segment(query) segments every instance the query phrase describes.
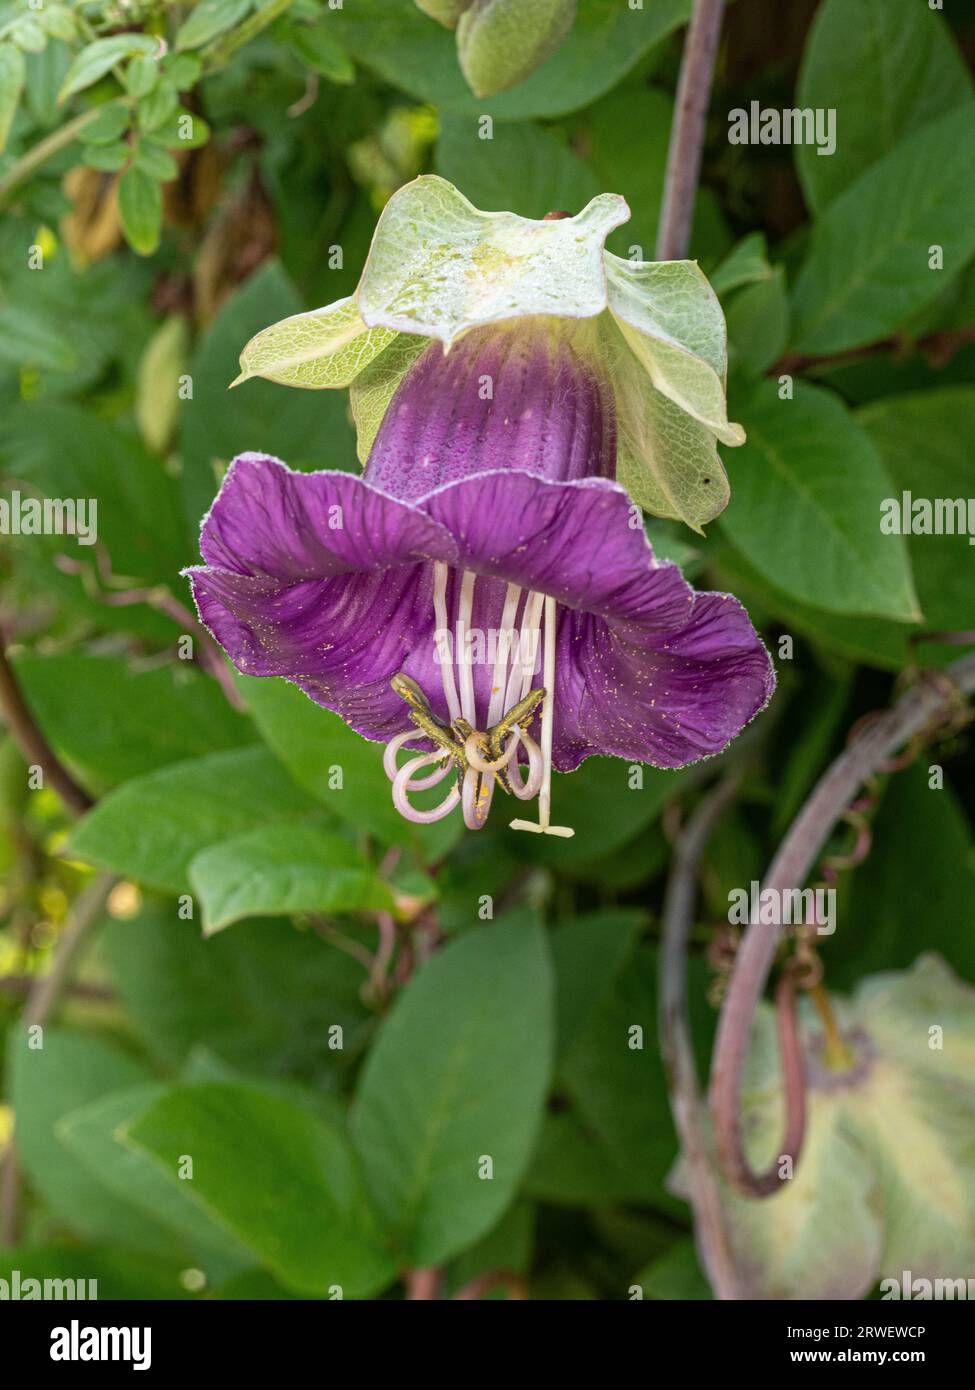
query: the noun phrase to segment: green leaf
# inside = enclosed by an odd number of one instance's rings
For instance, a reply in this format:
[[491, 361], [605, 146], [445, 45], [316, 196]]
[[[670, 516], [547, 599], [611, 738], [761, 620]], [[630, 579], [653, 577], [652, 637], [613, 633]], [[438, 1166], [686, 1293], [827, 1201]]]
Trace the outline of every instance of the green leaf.
[[113, 1246], [165, 1255], [174, 1254], [172, 1236], [155, 1220], [124, 1201], [74, 1157], [57, 1133], [62, 1117], [110, 1092], [149, 1081], [148, 1071], [127, 1054], [83, 1034], [44, 1028], [43, 1047], [31, 1046], [25, 1029], [10, 1029], [7, 1042], [7, 1061], [10, 1099], [16, 1116], [18, 1154], [32, 1189], [42, 1197], [50, 1214], [74, 1233], [85, 1238], [110, 1242]]
[[52, 127], [58, 120], [57, 94], [71, 61], [71, 53], [67, 45], [62, 43], [48, 43], [43, 52], [27, 55], [24, 97], [26, 106], [35, 120], [46, 129]]
[[354, 299], [346, 298], [322, 309], [290, 316], [262, 330], [246, 344], [240, 356], [241, 373], [230, 385], [236, 386], [253, 377], [262, 377], [282, 384], [316, 389], [345, 387], [398, 336], [395, 331], [382, 327], [370, 329], [363, 323]]
[[454, 28], [460, 16], [469, 4], [471, 0], [414, 0], [418, 7], [447, 28]]
[[634, 1282], [642, 1287], [644, 1299], [676, 1302], [703, 1301], [711, 1299], [711, 1290], [699, 1266], [693, 1239], [685, 1239], [676, 1243], [664, 1254], [655, 1258], [635, 1277]]
[[122, 101], [111, 101], [102, 105], [93, 121], [84, 127], [80, 137], [83, 143], [92, 145], [111, 144], [118, 141], [128, 131], [131, 121], [131, 111]]
[[786, 286], [784, 269], [779, 265], [766, 277], [754, 280], [735, 293], [728, 306], [727, 317], [732, 365], [752, 377], [761, 377], [771, 368], [785, 349], [789, 335], [790, 309]]
[[518, 836], [518, 852], [526, 858], [548, 865], [566, 875], [584, 874], [599, 862], [631, 842], [653, 822], [665, 804], [679, 790], [684, 773], [641, 766], [639, 785], [633, 785], [630, 765], [618, 758], [595, 756], [587, 759], [573, 774], [553, 774], [553, 806], [557, 807], [560, 822], [574, 827], [576, 834], [570, 842], [553, 836], [528, 835]]
[[[975, 388], [958, 386], [887, 398], [861, 409], [858, 418], [880, 452], [893, 484], [890, 496], [901, 505], [903, 491], [924, 499], [962, 499], [967, 504], [961, 515], [970, 516], [972, 490], [971, 449], [975, 431]], [[907, 542], [926, 624], [935, 629], [964, 630], [972, 625], [971, 536], [964, 534], [910, 535]]]
[[482, 0], [460, 14], [457, 25], [458, 60], [469, 85], [477, 97], [492, 95], [517, 85], [544, 63], [564, 41], [574, 22], [576, 10], [575, 0]]
[[26, 53], [36, 54], [41, 52], [45, 49], [48, 40], [44, 25], [32, 16], [25, 16], [15, 21], [10, 33], [11, 41]]
[[[137, 1033], [155, 1060], [169, 1071], [183, 1066], [191, 1052], [203, 1042], [231, 1066], [260, 1075], [298, 1077], [319, 1089], [334, 1086], [335, 1067], [354, 1059], [369, 1023], [358, 992], [364, 977], [362, 965], [309, 931], [297, 931], [289, 921], [269, 920], [241, 922], [232, 931], [204, 940], [197, 922], [180, 919], [175, 902], [149, 899], [133, 920], [107, 922], [101, 941], [109, 971]], [[329, 1047], [329, 1029], [335, 1024], [343, 1029], [345, 1049], [340, 1052]]]
[[85, 166], [102, 172], [116, 172], [128, 165], [134, 152], [127, 141], [122, 140], [101, 144], [93, 144], [85, 147], [81, 160]]
[[[860, 662], [879, 669], [897, 671], [909, 660], [908, 637], [911, 631], [899, 622], [848, 616], [828, 611], [824, 608], [800, 603], [756, 568], [742, 550], [726, 542], [712, 543], [709, 550], [715, 571], [717, 588], [733, 592], [744, 601], [751, 612], [754, 606], [766, 610], [778, 620], [788, 632], [797, 632], [807, 637], [814, 648], [821, 647], [847, 661]], [[743, 543], [747, 543], [747, 535], [742, 534]]]
[[253, 0], [201, 0], [176, 33], [175, 48], [180, 51], [200, 47], [219, 34], [234, 26], [249, 13], [253, 6]]
[[57, 371], [68, 371], [77, 364], [74, 349], [59, 327], [49, 323], [39, 314], [16, 305], [6, 305], [0, 309], [0, 360], [16, 366], [24, 365]]
[[[186, 150], [199, 148], [206, 144], [210, 137], [210, 127], [201, 116], [182, 107], [172, 107], [168, 95], [163, 98], [161, 105], [143, 107], [140, 102], [140, 124], [144, 132], [151, 132], [152, 138], [168, 148]], [[159, 89], [168, 94], [175, 90], [171, 85]], [[147, 101], [151, 102], [156, 94], [152, 94]]]
[[796, 98], [796, 107], [837, 111], [837, 142], [835, 152], [824, 157], [813, 144], [796, 146], [795, 157], [806, 200], [813, 212], [820, 212], [899, 142], [930, 121], [971, 98], [974, 84], [943, 15], [915, 0], [862, 0], [854, 7], [845, 0], [826, 0], [817, 11], [805, 49]]
[[189, 893], [188, 864], [201, 849], [244, 831], [282, 821], [293, 823], [307, 817], [318, 808], [294, 785], [274, 758], [263, 747], [215, 754], [169, 766], [130, 781], [100, 800], [75, 828], [68, 843], [71, 855], [165, 891]]
[[155, 38], [145, 34], [129, 32], [95, 40], [83, 48], [71, 64], [65, 76], [58, 95], [58, 103], [63, 103], [71, 96], [91, 86], [118, 64], [129, 57], [141, 54], [150, 55], [156, 52], [158, 45]]
[[34, 1245], [5, 1246], [0, 1254], [0, 1276], [11, 1282], [14, 1270], [19, 1271], [22, 1285], [28, 1278], [39, 1279], [89, 1281], [96, 1286], [99, 1300], [188, 1300], [191, 1296], [179, 1280], [186, 1267], [185, 1259], [157, 1259], [112, 1247], [110, 1235], [103, 1245], [71, 1243], [60, 1239], [42, 1247]]
[[347, 1297], [369, 1297], [391, 1282], [396, 1266], [383, 1249], [354, 1155], [342, 1131], [307, 1109], [282, 1098], [241, 1085], [208, 1083], [173, 1088], [127, 1127], [125, 1141], [152, 1155], [174, 1184], [182, 1154], [193, 1158], [193, 1177], [181, 1184], [191, 1199], [222, 1224], [286, 1286], [308, 1295], [323, 1295], [338, 1286]]
[[[450, 816], [429, 826], [418, 826], [404, 820], [393, 806], [389, 781], [383, 768], [382, 745], [363, 739], [345, 724], [340, 716], [314, 703], [297, 687], [283, 680], [240, 676], [237, 681], [261, 734], [296, 781], [334, 814], [354, 826], [392, 842], [418, 848], [429, 861], [443, 856], [463, 833], [461, 817]], [[432, 791], [430, 804], [436, 804], [436, 791]]]
[[530, 124], [498, 125], [489, 141], [480, 138], [478, 125], [468, 117], [447, 114], [442, 118], [436, 153], [436, 173], [461, 189], [477, 206], [490, 211], [513, 211], [528, 218], [542, 218], [551, 210], [578, 211], [602, 190], [594, 174], [563, 141], [544, 128]]
[[201, 78], [203, 71], [203, 63], [199, 55], [192, 53], [173, 54], [165, 64], [165, 74], [170, 84], [179, 91], [184, 91], [193, 87]]
[[138, 55], [130, 61], [126, 70], [126, 84], [130, 95], [138, 99], [144, 97], [154, 88], [159, 77], [159, 66], [157, 58], [146, 55]]
[[[353, 1112], [353, 1135], [378, 1204], [410, 1264], [435, 1265], [466, 1249], [487, 1232], [513, 1200], [539, 1133], [552, 1055], [552, 981], [543, 932], [527, 915], [521, 916], [470, 931], [438, 952], [399, 994], [366, 1061]], [[494, 1176], [488, 1181], [478, 1169], [489, 1157]]]
[[20, 49], [9, 43], [0, 45], [0, 153], [5, 147], [13, 120], [17, 110], [24, 85], [26, 66], [24, 56]]
[[393, 909], [394, 895], [352, 843], [314, 823], [264, 826], [219, 843], [199, 853], [190, 864], [189, 879], [202, 905], [204, 935], [209, 936], [246, 917]]
[[720, 525], [754, 566], [783, 592], [813, 606], [844, 614], [874, 615], [915, 622], [920, 616], [906, 545], [901, 537], [883, 535], [880, 529], [881, 504], [892, 488], [873, 443], [835, 395], [821, 388], [796, 382], [794, 400], [779, 400], [777, 385], [768, 382], [757, 388], [744, 407], [749, 439], [736, 458], [734, 495]]
[[673, 1160], [676, 1146], [656, 1032], [656, 974], [654, 954], [645, 948], [636, 951], [560, 1061], [559, 1087], [574, 1103], [578, 1115], [609, 1172], [626, 1175], [630, 1192], [641, 1192], [659, 1208], [676, 1211], [676, 1205], [663, 1192], [663, 1181]]
[[[98, 498], [98, 539], [111, 558], [114, 574], [134, 577], [148, 586], [175, 586], [180, 568], [194, 558], [189, 533], [180, 515], [177, 484], [146, 451], [122, 421], [100, 419], [89, 412], [45, 398], [7, 411], [0, 453], [8, 471], [44, 495], [57, 498]], [[97, 613], [99, 625], [145, 623], [150, 631], [171, 640], [176, 630], [171, 620], [139, 605], [117, 609], [87, 599], [88, 611]], [[64, 537], [43, 538], [37, 537], [31, 540], [48, 569], [58, 574], [49, 556], [64, 548]], [[64, 575], [62, 593], [72, 590], [82, 593], [81, 581]], [[75, 554], [93, 568], [91, 547], [78, 547]], [[113, 264], [112, 276], [122, 274]], [[87, 335], [78, 341], [87, 345]]]
[[[174, 85], [164, 79], [138, 101], [137, 109], [138, 123], [142, 133], [155, 133], [175, 118], [178, 125], [178, 93]], [[202, 141], [192, 138], [183, 142], [185, 148], [191, 148]], [[191, 128], [197, 118], [193, 117], [189, 124]]]
[[761, 232], [753, 232], [741, 239], [722, 261], [710, 277], [713, 290], [719, 295], [724, 295], [740, 287], [767, 279], [773, 274], [773, 269], [769, 262], [765, 234]]
[[[800, 353], [833, 354], [883, 338], [905, 323], [911, 315], [939, 296], [975, 252], [975, 187], [969, 177], [969, 151], [975, 143], [975, 102], [970, 102], [916, 130], [856, 180], [829, 207], [814, 227], [810, 251], [795, 288], [793, 346]], [[944, 270], [930, 269], [931, 247], [943, 248]]]
[[289, 40], [298, 57], [311, 69], [333, 83], [348, 84], [354, 81], [355, 71], [353, 64], [344, 50], [330, 34], [326, 25], [320, 22], [310, 25], [296, 24], [288, 33]]
[[485, 99], [472, 96], [459, 69], [454, 36], [422, 15], [411, 0], [385, 0], [382, 5], [345, 5], [329, 15], [329, 26], [337, 40], [360, 61], [395, 86], [445, 110], [462, 112], [475, 120], [484, 112], [505, 121], [553, 117], [585, 107], [611, 88], [658, 43], [690, 16], [691, 0], [654, 0], [636, 11], [613, 0], [586, 0], [567, 39], [547, 63], [510, 92]]
[[218, 1278], [251, 1263], [251, 1254], [189, 1200], [185, 1183], [175, 1187], [142, 1152], [123, 1146], [117, 1137], [127, 1124], [167, 1090], [163, 1083], [153, 1081], [109, 1093], [67, 1113], [57, 1124], [58, 1138], [94, 1178], [128, 1204], [174, 1233], [191, 1257], [200, 1258]]
[[230, 706], [216, 682], [181, 662], [140, 672], [122, 657], [90, 655], [76, 650], [70, 653], [22, 655], [15, 660], [15, 669], [25, 697], [45, 737], [93, 791], [100, 791], [167, 765], [256, 742], [254, 725]]
[[966, 979], [975, 975], [975, 933], [959, 926], [969, 921], [975, 896], [975, 862], [972, 833], [964, 811], [950, 786], [930, 787], [928, 768], [931, 758], [926, 755], [921, 762], [890, 780], [873, 826], [873, 850], [852, 878], [848, 896], [840, 901], [841, 921], [870, 921], [870, 932], [864, 939], [831, 941], [830, 955], [839, 957], [830, 977], [840, 985], [854, 983], [865, 974], [876, 970], [907, 969], [916, 958], [919, 942], [919, 923], [923, 924], [923, 942], [926, 949], [936, 950]]
[[48, 34], [55, 38], [70, 41], [75, 38], [77, 31], [76, 17], [70, 8], [64, 5], [47, 3], [40, 11], [37, 17], [40, 23]]
[[552, 952], [556, 978], [558, 1055], [562, 1056], [583, 1033], [631, 954], [641, 929], [646, 923], [645, 915], [636, 910], [611, 909], [583, 915], [561, 924], [552, 936]]
[[120, 178], [118, 194], [120, 218], [123, 230], [130, 245], [139, 255], [150, 255], [158, 248], [162, 218], [162, 193], [158, 181], [139, 168], [130, 168]]
[[134, 152], [134, 166], [152, 179], [160, 183], [168, 182], [176, 178], [179, 171], [177, 163], [173, 156], [151, 139], [139, 140]]

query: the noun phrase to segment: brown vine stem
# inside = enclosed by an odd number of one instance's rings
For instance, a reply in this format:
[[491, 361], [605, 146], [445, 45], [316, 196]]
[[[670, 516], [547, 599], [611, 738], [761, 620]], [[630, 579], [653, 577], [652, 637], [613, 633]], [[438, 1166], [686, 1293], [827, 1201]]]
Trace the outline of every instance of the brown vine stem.
[[406, 1296], [408, 1301], [427, 1301], [440, 1299], [442, 1287], [442, 1272], [439, 1268], [431, 1267], [418, 1267], [410, 1270], [404, 1277], [406, 1288]]
[[99, 114], [99, 107], [91, 107], [73, 118], [44, 138], [17, 160], [0, 180], [0, 204], [20, 184], [48, 160], [74, 142]]
[[[116, 879], [112, 874], [102, 874], [92, 881], [74, 903], [67, 923], [58, 940], [50, 970], [35, 979], [28, 995], [21, 1018], [22, 1028], [44, 1026], [53, 1014], [62, 995], [68, 987], [73, 972]], [[19, 1220], [20, 1166], [14, 1141], [10, 1142], [6, 1153], [0, 1178], [0, 1242], [14, 1245], [18, 1236]]]
[[[784, 839], [768, 871], [763, 887], [781, 892], [802, 887], [832, 831], [862, 784], [899, 748], [920, 733], [937, 725], [950, 713], [954, 702], [975, 692], [975, 655], [970, 655], [937, 672], [939, 680], [921, 679], [904, 693], [892, 709], [866, 723], [818, 782]], [[743, 1148], [740, 1113], [742, 1081], [753, 1017], [767, 980], [782, 928], [751, 922], [742, 939], [723, 1004], [713, 1053], [710, 1103], [718, 1157], [723, 1174], [737, 1189], [750, 1196], [768, 1196], [780, 1184], [766, 1185], [752, 1172]]]
[[716, 1175], [702, 1124], [702, 1102], [691, 1040], [686, 987], [686, 960], [697, 896], [697, 876], [703, 854], [715, 826], [737, 794], [741, 779], [740, 770], [731, 771], [703, 798], [677, 839], [664, 898], [658, 1012], [658, 1029], [673, 1117], [687, 1169], [690, 1198], [695, 1218], [695, 1236], [699, 1257], [717, 1298], [725, 1300], [738, 1298], [738, 1282]]
[[679, 259], [686, 256], [689, 245], [700, 170], [706, 119], [723, 15], [724, 0], [695, 0], [682, 58], [673, 126], [670, 137], [663, 204], [655, 255], [658, 261]]
[[23, 696], [5, 651], [5, 640], [0, 632], [0, 710], [16, 743], [28, 764], [40, 766], [47, 784], [55, 790], [70, 810], [81, 816], [93, 805], [92, 798], [79, 786], [54, 753], [36, 722]]

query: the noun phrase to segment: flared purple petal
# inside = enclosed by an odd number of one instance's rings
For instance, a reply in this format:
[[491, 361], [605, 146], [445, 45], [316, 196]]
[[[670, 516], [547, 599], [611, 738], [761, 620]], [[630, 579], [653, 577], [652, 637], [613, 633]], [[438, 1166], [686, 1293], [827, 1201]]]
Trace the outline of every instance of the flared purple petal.
[[553, 764], [561, 771], [571, 770], [590, 754], [605, 753], [673, 768], [717, 753], [765, 706], [775, 686], [770, 659], [741, 604], [727, 594], [695, 594], [674, 565], [658, 563], [622, 487], [602, 480], [557, 484], [521, 474], [493, 473], [444, 487], [420, 502], [457, 540], [459, 566], [549, 594], [564, 605], [558, 620]]
[[620, 485], [598, 478], [569, 483], [550, 482], [519, 472], [497, 471], [448, 485], [420, 500], [418, 505], [455, 537], [458, 566], [542, 592], [571, 607], [611, 616], [618, 624], [633, 622], [644, 628], [667, 630], [681, 626], [690, 615], [695, 595], [674, 564], [657, 562], [644, 532], [641, 515]]
[[[606, 753], [672, 768], [718, 752], [766, 703], [775, 685], [769, 658], [740, 603], [725, 594], [695, 594], [674, 565], [657, 562], [624, 489], [602, 478], [558, 483], [518, 471], [485, 473], [443, 486], [410, 506], [345, 473], [296, 474], [270, 459], [247, 455], [232, 468], [204, 526], [205, 565], [188, 571], [201, 619], [245, 674], [286, 676], [368, 738], [386, 740], [408, 727], [405, 707], [388, 682], [400, 670], [417, 680], [441, 720], [451, 717], [443, 689], [434, 604], [435, 560], [447, 565], [444, 607], [454, 624], [464, 570], [476, 575], [468, 627], [487, 636], [512, 622], [502, 618], [509, 584], [521, 588], [514, 625], [523, 623], [530, 592], [553, 596], [559, 603], [555, 691], [554, 763], [568, 771], [592, 753]], [[472, 674], [478, 726], [485, 728], [495, 674], [492, 660], [476, 660]]]
[[425, 514], [368, 486], [359, 478], [343, 473], [296, 474], [274, 459], [246, 454], [234, 462], [204, 524], [201, 547], [208, 564], [186, 570], [201, 619], [243, 673], [258, 676], [284, 676], [302, 685], [315, 699], [342, 714], [356, 729], [372, 738], [387, 738], [405, 726], [403, 701], [390, 690], [389, 678], [406, 663], [415, 646], [433, 651], [432, 564], [424, 556], [450, 562], [456, 549], [449, 534]]
[[410, 502], [446, 483], [498, 468], [522, 470], [556, 480], [615, 475], [615, 399], [597, 357], [580, 350], [577, 340], [582, 330], [548, 318], [529, 318], [512, 325], [476, 329], [465, 335], [446, 355], [438, 340], [429, 345], [404, 376], [384, 417], [365, 468], [365, 479], [389, 494]]
[[767, 703], [776, 685], [770, 659], [740, 602], [725, 593], [696, 594], [691, 616], [683, 626], [665, 635], [652, 630], [636, 636], [631, 628], [624, 634], [610, 619], [566, 609], [559, 616], [556, 674], [554, 766], [568, 772], [595, 751], [672, 769], [719, 753]]
[[243, 453], [232, 462], [201, 531], [201, 552], [207, 564], [242, 574], [266, 576], [282, 582], [319, 579], [351, 571], [381, 568], [434, 554], [448, 560], [452, 549], [449, 536], [415, 509], [364, 485], [362, 478], [342, 472], [297, 473], [270, 456]]

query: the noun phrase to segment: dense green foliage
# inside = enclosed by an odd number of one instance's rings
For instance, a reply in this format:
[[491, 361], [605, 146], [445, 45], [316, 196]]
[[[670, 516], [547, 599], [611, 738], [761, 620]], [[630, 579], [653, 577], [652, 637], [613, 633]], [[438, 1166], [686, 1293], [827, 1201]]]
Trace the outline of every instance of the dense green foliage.
[[[494, 97], [473, 96], [458, 65], [456, 38], [410, 0], [144, 0], [34, 6], [12, 0], [0, 6], [0, 497], [98, 498], [98, 546], [55, 535], [0, 536], [0, 628], [35, 724], [96, 805], [78, 820], [37, 780], [0, 724], [0, 1028], [7, 1037], [0, 1149], [16, 1130], [23, 1191], [0, 1274], [97, 1278], [101, 1297], [399, 1297], [405, 1268], [441, 1266], [449, 1293], [490, 1272], [539, 1298], [709, 1298], [673, 1173], [678, 1150], [657, 1043], [656, 997], [661, 909], [674, 832], [719, 766], [667, 773], [598, 757], [555, 783], [554, 801], [575, 840], [512, 835], [502, 815], [473, 835], [456, 818], [419, 830], [395, 814], [379, 750], [281, 680], [217, 679], [204, 665], [181, 568], [197, 561], [198, 526], [234, 453], [260, 449], [298, 468], [359, 469], [347, 394], [248, 381], [228, 394], [244, 343], [270, 323], [352, 292], [385, 200], [418, 172], [439, 172], [480, 208], [540, 217], [610, 191], [625, 195], [634, 216], [607, 243], [618, 255], [653, 258], [687, 0], [580, 0], [574, 29], [534, 73]], [[975, 627], [975, 553], [965, 535], [885, 534], [884, 499], [970, 497], [975, 426], [975, 26], [912, 0], [772, 1], [728, 7], [690, 249], [719, 292], [730, 330], [729, 413], [748, 433], [743, 447], [722, 450], [732, 501], [706, 535], [650, 517], [650, 538], [701, 589], [728, 589], [743, 599], [775, 658], [780, 688], [747, 738], [743, 787], [706, 851], [690, 966], [694, 1041], [706, 1065], [724, 971], [708, 944], [727, 927], [729, 892], [759, 878], [804, 799], [857, 719], [960, 649], [917, 634]], [[973, 997], [936, 963], [901, 977], [878, 1004], [874, 977], [936, 951], [960, 979], [975, 982], [972, 752], [957, 728], [878, 783], [870, 856], [840, 879], [836, 934], [819, 943], [828, 987], [885, 1060], [847, 1110], [820, 1100], [799, 1190], [733, 1213], [762, 1296], [868, 1295], [883, 1275], [975, 1273]], [[73, 983], [36, 1048], [20, 1026], [24, 996], [100, 873], [115, 879]], [[752, 103], [835, 110], [836, 150], [729, 142], [729, 112]], [[946, 1075], [905, 1052], [912, 1034], [955, 1022]], [[760, 1040], [753, 1100], [777, 1117], [777, 1076]], [[393, 962], [375, 958], [383, 922], [397, 933]]]

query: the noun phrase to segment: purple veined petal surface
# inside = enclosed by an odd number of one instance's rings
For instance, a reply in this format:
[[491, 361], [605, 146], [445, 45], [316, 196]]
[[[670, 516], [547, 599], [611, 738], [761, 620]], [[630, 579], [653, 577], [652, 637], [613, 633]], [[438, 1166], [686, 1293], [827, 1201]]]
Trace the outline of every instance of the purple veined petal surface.
[[685, 626], [665, 634], [648, 630], [641, 637], [600, 616], [563, 608], [559, 616], [556, 669], [554, 765], [561, 772], [574, 770], [584, 758], [598, 752], [672, 769], [719, 753], [767, 704], [776, 686], [771, 660], [741, 603], [724, 593], [699, 593]]
[[365, 484], [360, 477], [339, 471], [295, 472], [274, 457], [251, 453], [235, 457], [201, 529], [201, 553], [207, 564], [242, 574], [269, 577], [283, 583], [324, 578], [352, 571], [380, 568], [430, 556], [449, 560], [452, 552], [450, 537], [414, 508]]
[[387, 410], [370, 453], [364, 478], [390, 495], [412, 502], [444, 484], [496, 469], [524, 470], [555, 480], [614, 475], [616, 448], [615, 404], [613, 392], [595, 350], [585, 352], [578, 327], [535, 316], [512, 324], [476, 329], [464, 335], [446, 355], [439, 340], [431, 343], [405, 373]]
[[455, 551], [451, 536], [425, 514], [368, 486], [361, 478], [339, 472], [297, 473], [268, 456], [244, 455], [232, 465], [203, 527], [201, 547], [208, 564], [186, 570], [201, 620], [244, 674], [290, 678], [369, 738], [387, 738], [405, 726], [404, 702], [389, 688], [389, 680], [417, 647], [433, 652], [433, 565], [423, 556], [451, 562]]
[[494, 471], [442, 487], [417, 503], [453, 536], [457, 548], [457, 566], [546, 593], [567, 606], [610, 616], [618, 623], [668, 630], [681, 626], [689, 617], [694, 601], [693, 591], [673, 564], [656, 562], [639, 515], [622, 486], [601, 478], [559, 483], [518, 472]]

